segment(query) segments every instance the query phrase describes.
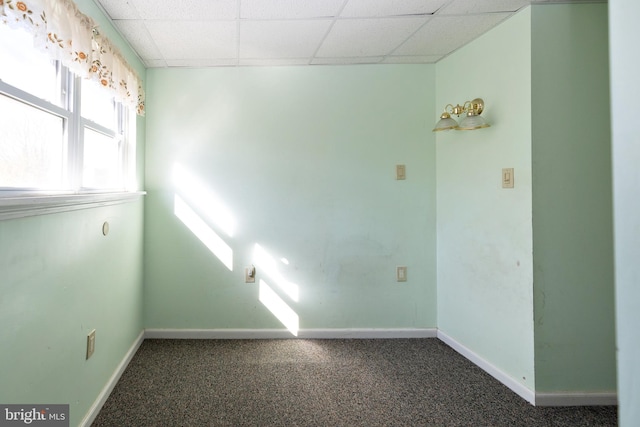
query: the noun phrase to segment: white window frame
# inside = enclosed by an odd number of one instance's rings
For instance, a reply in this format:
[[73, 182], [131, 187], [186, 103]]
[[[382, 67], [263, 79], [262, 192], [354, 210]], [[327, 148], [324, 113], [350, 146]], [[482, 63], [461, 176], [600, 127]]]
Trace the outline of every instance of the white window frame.
[[[10, 219], [109, 205], [134, 201], [146, 193], [142, 191], [136, 191], [133, 186], [136, 177], [135, 154], [136, 139], [130, 121], [132, 113], [121, 103], [116, 103], [117, 126], [116, 131], [81, 116], [81, 95], [82, 85], [80, 77], [75, 76], [57, 62], [58, 77], [62, 102], [60, 106], [40, 98], [0, 80], [0, 93], [21, 102], [64, 119], [63, 137], [66, 142], [66, 181], [64, 190], [52, 190], [12, 187], [0, 187], [0, 220]], [[89, 129], [117, 139], [120, 151], [121, 187], [112, 189], [86, 188], [81, 187], [84, 138], [84, 129]]]

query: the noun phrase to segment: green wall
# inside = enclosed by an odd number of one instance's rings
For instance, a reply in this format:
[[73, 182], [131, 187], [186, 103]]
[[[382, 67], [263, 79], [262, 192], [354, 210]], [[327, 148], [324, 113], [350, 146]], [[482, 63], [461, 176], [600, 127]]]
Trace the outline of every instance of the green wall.
[[638, 307], [640, 296], [640, 201], [638, 194], [640, 186], [640, 141], [636, 127], [635, 109], [629, 107], [637, 102], [640, 87], [637, 76], [640, 59], [637, 54], [636, 44], [640, 33], [636, 18], [640, 15], [640, 4], [635, 0], [617, 0], [609, 3], [610, 56], [611, 60], [611, 101], [613, 176], [614, 186], [615, 260], [617, 325], [619, 425], [623, 427], [637, 426], [640, 415], [640, 340], [638, 329], [640, 322], [640, 311]]
[[[547, 393], [610, 393], [615, 391], [613, 267], [607, 29], [607, 16], [605, 4], [583, 4], [575, 5], [535, 5], [523, 11], [436, 65], [437, 104], [457, 103], [476, 97], [483, 97], [486, 103], [485, 117], [492, 127], [474, 132], [445, 132], [437, 134], [438, 328], [538, 396]], [[500, 172], [503, 167], [515, 167], [515, 189], [501, 189]]]
[[[139, 200], [125, 204], [0, 221], [0, 403], [47, 403], [70, 404], [70, 426], [79, 425], [143, 328], [142, 307], [143, 290], [142, 239], [143, 201]], [[90, 0], [75, 0], [80, 9], [97, 20], [101, 29], [122, 51], [144, 79], [146, 70]], [[137, 121], [139, 189], [143, 181], [144, 118]], [[96, 328], [96, 350], [91, 359], [85, 361], [86, 335]], [[110, 222], [110, 234], [102, 236], [103, 221]]]
[[[4, 403], [51, 403], [70, 404], [71, 425], [77, 425], [83, 418], [142, 329], [142, 270], [140, 265], [142, 256], [142, 202], [11, 220], [0, 221], [0, 293], [0, 340], [2, 347], [0, 354], [0, 400]], [[86, 335], [96, 328], [96, 350], [91, 359], [85, 361]], [[109, 221], [110, 231], [107, 236], [102, 236], [102, 223]]]
[[[432, 65], [238, 68], [224, 69], [153, 69], [148, 71], [146, 188], [148, 192], [145, 221], [145, 327], [155, 328], [216, 329], [222, 328], [285, 329], [273, 313], [259, 299], [260, 279], [299, 317], [299, 329], [419, 328], [436, 327], [435, 246], [435, 170], [434, 139], [430, 131], [434, 108], [434, 66]], [[204, 244], [208, 240], [222, 241], [223, 251], [232, 253], [231, 263]], [[186, 205], [199, 229], [176, 216], [176, 195], [179, 207]], [[244, 284], [244, 266], [257, 265], [257, 283]], [[395, 269], [399, 264], [408, 266], [408, 282], [395, 282]], [[395, 164], [406, 164], [407, 180], [395, 180]], [[254, 250], [257, 243], [272, 261], [272, 269]], [[299, 297], [286, 292], [286, 287], [296, 287]], [[224, 222], [227, 216], [233, 225], [231, 232]], [[176, 165], [183, 171], [176, 180]]]
[[615, 366], [611, 171], [609, 97], [607, 4], [602, 4], [532, 6], [532, 119], [533, 195], [535, 342], [536, 391], [540, 392], [570, 390], [615, 391]]
[[[438, 328], [528, 389], [534, 390], [532, 258], [531, 177], [530, 45], [531, 41], [530, 9], [526, 9], [437, 64], [436, 78], [437, 108], [479, 97], [484, 98], [486, 111], [481, 114], [492, 127], [473, 131], [438, 132], [436, 139], [437, 150]], [[515, 184], [514, 189], [502, 189], [501, 184], [502, 168], [514, 168]]]

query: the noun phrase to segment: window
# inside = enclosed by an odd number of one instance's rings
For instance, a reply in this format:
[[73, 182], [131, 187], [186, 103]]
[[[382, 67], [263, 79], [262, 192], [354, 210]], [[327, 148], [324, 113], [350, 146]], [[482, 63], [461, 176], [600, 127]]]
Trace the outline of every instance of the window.
[[120, 189], [125, 187], [126, 161], [126, 134], [129, 121], [127, 115], [127, 109], [120, 103], [116, 103], [113, 97], [103, 88], [91, 81], [81, 80], [81, 91], [80, 138], [82, 142], [81, 175], [81, 188], [86, 189]]
[[34, 48], [33, 36], [22, 30], [0, 25], [0, 56], [2, 60], [0, 71], [0, 196], [8, 197], [38, 194], [73, 194], [125, 191], [133, 174], [135, 138], [131, 137], [135, 132], [135, 112], [120, 102], [116, 102], [112, 93], [95, 82], [75, 76], [63, 65]]
[[41, 109], [36, 108], [17, 99], [2, 95], [0, 101], [0, 181], [4, 189], [11, 188], [54, 190], [64, 188], [65, 150], [65, 118]]

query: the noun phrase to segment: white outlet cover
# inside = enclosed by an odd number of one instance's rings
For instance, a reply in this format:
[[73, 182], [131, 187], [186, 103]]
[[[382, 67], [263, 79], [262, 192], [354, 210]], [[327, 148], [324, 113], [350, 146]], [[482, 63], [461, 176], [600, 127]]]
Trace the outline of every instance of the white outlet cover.
[[406, 282], [407, 280], [407, 267], [405, 266], [398, 266], [396, 272], [396, 280], [399, 282]]

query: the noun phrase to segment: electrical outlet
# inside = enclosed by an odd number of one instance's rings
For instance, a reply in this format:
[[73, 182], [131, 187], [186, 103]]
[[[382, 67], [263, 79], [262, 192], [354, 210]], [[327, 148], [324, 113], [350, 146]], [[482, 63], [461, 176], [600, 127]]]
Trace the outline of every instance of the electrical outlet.
[[93, 355], [95, 348], [95, 333], [96, 333], [95, 329], [88, 334], [87, 338], [86, 359], [88, 359]]
[[407, 280], [407, 267], [405, 266], [398, 266], [396, 269], [396, 276], [397, 282], [406, 282]]
[[403, 164], [400, 164], [396, 165], [396, 179], [399, 180], [405, 180], [406, 178], [406, 166]]

